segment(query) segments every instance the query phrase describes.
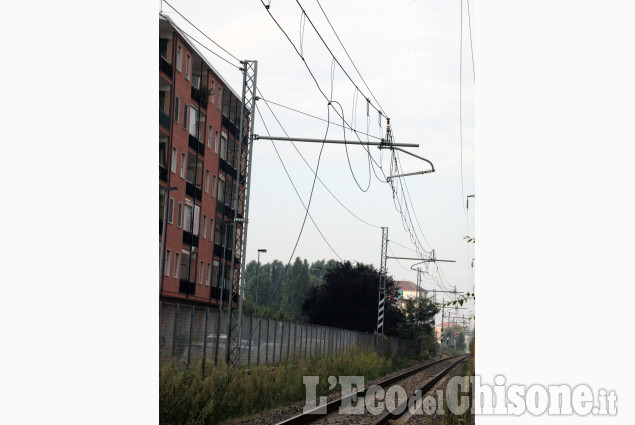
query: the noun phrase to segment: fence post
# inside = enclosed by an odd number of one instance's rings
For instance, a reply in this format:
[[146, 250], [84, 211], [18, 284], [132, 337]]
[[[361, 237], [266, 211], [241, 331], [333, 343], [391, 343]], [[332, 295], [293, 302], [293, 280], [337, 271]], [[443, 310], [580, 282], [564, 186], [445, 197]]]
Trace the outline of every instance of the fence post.
[[269, 363], [268, 362], [269, 341], [269, 333], [270, 323], [270, 319], [271, 318], [267, 317], [267, 325], [266, 342], [267, 340], [266, 351], [265, 364]]
[[287, 351], [287, 362], [289, 362], [290, 350], [290, 343], [291, 327], [291, 323], [292, 322], [288, 321], [288, 332]]
[[175, 357], [176, 353], [176, 342], [177, 328], [178, 314], [179, 306], [178, 302], [175, 306], [174, 317], [173, 335], [172, 348], [172, 357]]
[[284, 330], [285, 326], [284, 325], [284, 319], [282, 319], [281, 322], [281, 332], [280, 351], [279, 362], [282, 363], [283, 359], [283, 348]]
[[306, 360], [306, 348], [309, 342], [309, 327], [305, 322], [304, 327], [304, 357]]
[[256, 364], [259, 365], [260, 354], [261, 338], [261, 331], [262, 317], [259, 317], [258, 322], [258, 340], [257, 353], [257, 357]]
[[207, 335], [208, 315], [209, 307], [205, 307], [204, 322], [203, 343], [203, 348], [202, 369], [202, 377], [204, 380], [205, 374], [206, 351], [207, 343]]
[[276, 345], [277, 336], [278, 324], [278, 320], [276, 317], [274, 327], [273, 344], [272, 363], [275, 363]]
[[250, 366], [251, 353], [252, 349], [252, 331], [253, 319], [253, 315], [250, 315], [249, 322], [249, 330], [248, 355], [248, 366]]
[[195, 306], [192, 306], [190, 320], [189, 334], [188, 341], [188, 348], [187, 363], [188, 367], [190, 365], [191, 355], [191, 344], [193, 327], [194, 315]]
[[222, 306], [219, 304], [217, 313], [218, 315], [216, 322], [217, 322], [216, 333], [215, 343], [214, 354], [214, 365], [218, 365], [218, 357], [220, 338], [220, 330], [222, 326]]

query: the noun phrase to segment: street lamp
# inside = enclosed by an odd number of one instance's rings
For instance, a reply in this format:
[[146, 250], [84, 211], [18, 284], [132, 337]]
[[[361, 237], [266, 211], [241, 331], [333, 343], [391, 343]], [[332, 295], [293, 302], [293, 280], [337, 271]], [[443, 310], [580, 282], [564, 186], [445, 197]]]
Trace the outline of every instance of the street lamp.
[[164, 252], [166, 235], [167, 219], [167, 212], [169, 200], [168, 192], [175, 191], [179, 189], [176, 187], [169, 187], [165, 188], [160, 188], [164, 193], [164, 209], [163, 218], [161, 239], [160, 250], [160, 262], [159, 285], [160, 292], [161, 294], [163, 276], [165, 256]]
[[258, 314], [257, 309], [258, 303], [259, 283], [259, 275], [260, 259], [260, 255], [261, 253], [265, 253], [268, 251], [265, 249], [258, 249], [258, 257], [256, 275], [256, 286], [255, 305], [254, 310], [255, 314]]

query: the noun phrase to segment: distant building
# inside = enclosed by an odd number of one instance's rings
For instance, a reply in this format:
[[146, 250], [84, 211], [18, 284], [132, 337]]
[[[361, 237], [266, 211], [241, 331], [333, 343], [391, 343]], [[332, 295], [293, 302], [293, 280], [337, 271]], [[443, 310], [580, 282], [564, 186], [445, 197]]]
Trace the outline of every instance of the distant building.
[[[410, 281], [396, 281], [398, 288], [399, 293], [398, 297], [399, 303], [400, 308], [403, 307], [404, 300], [409, 299], [415, 299], [417, 295], [417, 285]], [[420, 286], [419, 290], [419, 294], [422, 298], [424, 296], [422, 288]]]
[[[219, 288], [225, 280], [228, 289], [232, 266], [235, 267], [235, 280], [239, 279], [242, 254], [240, 245], [232, 246], [233, 231], [238, 232], [237, 241], [242, 233], [242, 223], [233, 224], [234, 212], [239, 219], [243, 216], [244, 194], [238, 203], [234, 198], [238, 180], [243, 194], [245, 179], [246, 143], [239, 149], [239, 126], [241, 107], [241, 96], [233, 90], [198, 49], [168, 16], [159, 14], [159, 182], [160, 201], [159, 222], [159, 242], [163, 247], [163, 261], [161, 273], [160, 294], [162, 300], [176, 300], [207, 305], [217, 304], [221, 293]], [[227, 300], [229, 292], [225, 291], [222, 299]], [[240, 160], [241, 176], [237, 177]], [[169, 187], [177, 189], [166, 192]]]

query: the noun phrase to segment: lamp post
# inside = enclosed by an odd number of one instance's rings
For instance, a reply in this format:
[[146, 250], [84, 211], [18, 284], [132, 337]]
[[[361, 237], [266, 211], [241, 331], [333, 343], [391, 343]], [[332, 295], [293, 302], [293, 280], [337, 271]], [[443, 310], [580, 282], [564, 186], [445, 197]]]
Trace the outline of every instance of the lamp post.
[[169, 200], [169, 192], [178, 190], [178, 187], [169, 187], [160, 189], [164, 192], [164, 208], [162, 228], [160, 250], [160, 266], [159, 283], [160, 295], [162, 287], [163, 275], [164, 270], [165, 252], [164, 254], [165, 245], [167, 222], [167, 212]]
[[256, 286], [255, 303], [254, 310], [255, 314], [258, 314], [257, 309], [258, 304], [259, 284], [259, 275], [260, 259], [260, 255], [261, 253], [265, 253], [268, 251], [265, 249], [258, 249], [258, 257], [256, 275]]

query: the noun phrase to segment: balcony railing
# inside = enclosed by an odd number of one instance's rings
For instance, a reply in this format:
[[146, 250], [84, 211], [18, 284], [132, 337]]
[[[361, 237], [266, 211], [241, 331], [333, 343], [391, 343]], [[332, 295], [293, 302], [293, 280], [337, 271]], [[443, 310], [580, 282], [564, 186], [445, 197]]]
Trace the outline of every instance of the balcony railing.
[[195, 87], [196, 86], [191, 86], [191, 97], [202, 109], [206, 110], [208, 101], [208, 99], [203, 99], [202, 96], [201, 90]]
[[199, 237], [188, 231], [184, 230], [183, 232], [183, 236], [182, 240], [183, 244], [189, 245], [194, 247], [198, 247], [199, 239]]
[[239, 138], [239, 134], [238, 127], [232, 122], [231, 122], [227, 116], [223, 114], [221, 124], [222, 122], [222, 126], [226, 128], [230, 134], [234, 136], [238, 141]]
[[[220, 300], [221, 292], [221, 288], [217, 287], [211, 287], [210, 290], [210, 297], [211, 299]], [[227, 289], [223, 289], [222, 291], [223, 301], [225, 302], [228, 300], [229, 296], [229, 290]]]
[[159, 63], [160, 71], [164, 73], [168, 78], [172, 79], [173, 73], [173, 69], [172, 64], [169, 63], [165, 58], [160, 55]]
[[188, 142], [188, 146], [196, 152], [201, 155], [204, 155], [204, 145], [199, 139], [194, 136], [190, 134], [189, 135]]
[[159, 168], [159, 176], [161, 181], [167, 182], [167, 178], [168, 174], [167, 169], [165, 166], [160, 165]]
[[170, 116], [161, 110], [159, 110], [159, 122], [162, 127], [169, 131], [170, 129]]
[[195, 290], [196, 286], [195, 282], [190, 282], [186, 280], [181, 279], [180, 281], [179, 288], [179, 292], [182, 293], [193, 295], [195, 294]]
[[191, 197], [195, 198], [196, 200], [201, 201], [202, 199], [202, 189], [189, 182], [186, 182], [186, 194]]

